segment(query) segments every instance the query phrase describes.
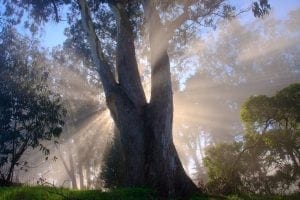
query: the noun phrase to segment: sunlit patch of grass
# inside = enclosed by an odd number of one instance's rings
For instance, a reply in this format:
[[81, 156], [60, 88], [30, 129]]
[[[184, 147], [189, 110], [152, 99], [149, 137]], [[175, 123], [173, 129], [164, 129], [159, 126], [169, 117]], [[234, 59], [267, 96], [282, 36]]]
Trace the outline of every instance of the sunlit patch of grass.
[[[73, 190], [61, 188], [45, 187], [41, 187], [37, 186], [33, 187], [25, 186], [20, 187], [0, 187], [0, 200], [161, 200], [166, 199], [158, 197], [152, 190], [143, 188], [126, 188], [116, 189], [106, 192], [99, 190]], [[240, 196], [236, 195], [224, 196], [198, 195], [191, 198], [190, 200], [295, 200], [300, 199], [300, 193], [292, 195], [285, 196], [275, 195], [263, 195], [265, 196], [257, 195], [248, 196], [244, 195]], [[171, 200], [177, 200], [176, 198]]]
[[47, 199], [54, 200], [59, 200], [64, 199], [62, 195], [67, 195], [71, 192], [70, 191], [66, 189], [56, 189], [48, 187], [32, 187], [25, 186], [21, 187], [4, 187], [0, 188], [0, 200], [49, 200]]

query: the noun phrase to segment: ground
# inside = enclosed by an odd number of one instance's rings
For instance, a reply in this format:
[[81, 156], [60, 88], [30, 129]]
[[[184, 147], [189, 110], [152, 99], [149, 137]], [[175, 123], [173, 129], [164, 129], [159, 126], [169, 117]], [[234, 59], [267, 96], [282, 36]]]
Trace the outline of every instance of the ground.
[[[156, 196], [154, 192], [148, 189], [141, 188], [121, 189], [116, 189], [108, 192], [104, 192], [99, 190], [73, 190], [56, 188], [46, 187], [35, 187], [24, 186], [20, 187], [0, 187], [0, 200], [156, 200], [163, 199]], [[242, 196], [233, 195], [225, 197], [215, 197], [207, 195], [199, 196], [195, 196], [189, 199], [192, 200], [217, 200], [221, 199], [228, 200], [295, 200], [300, 199], [300, 194], [288, 196]]]

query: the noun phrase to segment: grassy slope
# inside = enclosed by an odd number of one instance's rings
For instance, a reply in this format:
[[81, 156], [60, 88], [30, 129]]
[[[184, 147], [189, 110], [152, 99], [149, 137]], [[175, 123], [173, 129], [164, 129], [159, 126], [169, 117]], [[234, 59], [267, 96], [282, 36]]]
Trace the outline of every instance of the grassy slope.
[[[78, 190], [58, 189], [46, 187], [27, 187], [0, 187], [0, 200], [68, 200], [66, 199], [73, 200], [131, 200], [154, 200], [158, 199], [151, 190], [139, 188], [131, 189], [117, 189], [110, 192], [103, 192], [96, 190]], [[300, 195], [295, 195], [293, 196], [266, 196], [244, 197], [230, 196], [225, 198], [221, 198], [200, 196], [192, 198], [192, 200], [216, 200], [220, 199], [233, 200], [295, 200], [300, 199]]]

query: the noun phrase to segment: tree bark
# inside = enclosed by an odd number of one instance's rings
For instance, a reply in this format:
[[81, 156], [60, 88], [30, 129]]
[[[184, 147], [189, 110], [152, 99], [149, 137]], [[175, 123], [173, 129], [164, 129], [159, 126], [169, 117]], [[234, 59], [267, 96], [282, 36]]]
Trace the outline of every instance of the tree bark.
[[73, 157], [72, 153], [69, 153], [68, 157], [69, 157], [70, 168], [69, 169], [69, 175], [71, 179], [72, 185], [72, 189], [78, 189], [76, 177], [76, 173], [75, 170]]
[[153, 1], [145, 0], [143, 5], [148, 25], [149, 39], [151, 54], [150, 65], [151, 63], [151, 99], [146, 113], [146, 117], [147, 131], [145, 140], [147, 141], [146, 152], [147, 157], [146, 164], [147, 181], [162, 194], [166, 196], [187, 196], [198, 190], [192, 181], [186, 174], [179, 159], [178, 155], [173, 142], [172, 130], [173, 116], [173, 100], [172, 85], [170, 69], [170, 62], [167, 50], [169, 37], [168, 30], [164, 29], [159, 16], [153, 3]]
[[[112, 79], [110, 74], [107, 69], [107, 62], [103, 61], [102, 50], [92, 25], [90, 14], [86, 1], [80, 0], [80, 9], [82, 17], [83, 26], [89, 41], [95, 65], [99, 68], [100, 77], [103, 84], [104, 90], [106, 97], [106, 102], [119, 133], [123, 155], [125, 162], [125, 175], [124, 186], [147, 186], [155, 189], [162, 195], [170, 197], [172, 196], [181, 197], [190, 195], [197, 190], [196, 186], [186, 174], [181, 164], [174, 145], [172, 135], [173, 109], [173, 100], [170, 69], [170, 63], [166, 48], [169, 41], [161, 41], [153, 31], [157, 31], [159, 35], [164, 33], [158, 14], [156, 12], [150, 11], [146, 17], [149, 21], [151, 57], [151, 99], [149, 103], [146, 102], [144, 92], [142, 88], [135, 55], [132, 28], [129, 22], [129, 17], [125, 10], [125, 5], [120, 1], [119, 3], [111, 2], [109, 4], [116, 17], [118, 25], [117, 54], [117, 62], [118, 82]], [[151, 0], [144, 3], [152, 2]]]

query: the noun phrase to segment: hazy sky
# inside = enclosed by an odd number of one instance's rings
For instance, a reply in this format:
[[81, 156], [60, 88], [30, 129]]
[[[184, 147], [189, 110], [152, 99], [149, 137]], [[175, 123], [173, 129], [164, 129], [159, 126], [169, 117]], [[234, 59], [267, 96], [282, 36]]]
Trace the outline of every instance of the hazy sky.
[[[65, 37], [63, 33], [64, 29], [67, 25], [67, 23], [65, 22], [61, 22], [58, 24], [54, 22], [48, 22], [45, 27], [44, 32], [41, 37], [42, 38], [42, 42], [45, 46], [50, 47], [57, 46], [55, 45], [62, 44], [65, 39]], [[272, 10], [278, 18], [283, 18], [287, 17], [287, 13], [291, 10], [297, 8], [295, 7], [300, 7], [300, 0], [269, 0], [270, 3], [272, 7]], [[245, 5], [250, 5], [248, 4], [252, 1], [246, 0], [233, 0], [231, 1], [238, 5], [236, 7], [240, 6], [245, 7]], [[253, 20], [253, 16], [251, 12], [244, 14], [245, 18], [249, 20]]]

